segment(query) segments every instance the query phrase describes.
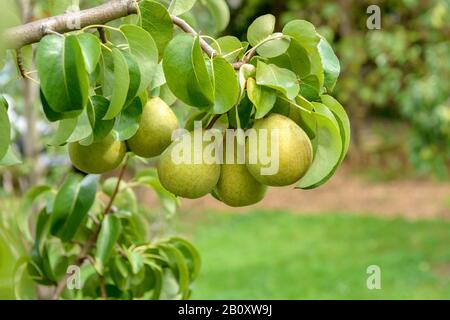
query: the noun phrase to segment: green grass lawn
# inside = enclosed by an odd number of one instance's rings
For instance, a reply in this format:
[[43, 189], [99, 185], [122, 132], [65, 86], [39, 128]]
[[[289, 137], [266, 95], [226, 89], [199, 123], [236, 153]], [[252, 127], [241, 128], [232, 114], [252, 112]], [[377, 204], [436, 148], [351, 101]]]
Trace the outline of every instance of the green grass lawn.
[[[183, 221], [178, 229], [190, 236], [200, 252], [203, 260], [202, 272], [194, 287], [193, 299], [404, 299], [450, 299], [450, 222], [437, 220], [411, 222], [400, 219], [391, 220], [372, 217], [340, 214], [327, 214], [311, 216], [297, 215], [281, 212], [252, 212], [248, 214], [230, 214], [214, 212], [199, 213], [183, 213]], [[367, 267], [371, 265], [378, 265], [381, 269], [381, 290], [367, 290]]]

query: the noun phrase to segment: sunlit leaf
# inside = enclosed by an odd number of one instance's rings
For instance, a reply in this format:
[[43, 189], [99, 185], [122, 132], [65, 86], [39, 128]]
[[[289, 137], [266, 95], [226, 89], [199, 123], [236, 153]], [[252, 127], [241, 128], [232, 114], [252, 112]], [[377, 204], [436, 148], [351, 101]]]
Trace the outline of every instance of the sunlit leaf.
[[[154, 73], [158, 63], [158, 48], [150, 33], [139, 27], [134, 25], [123, 25], [120, 29], [126, 37], [130, 51], [134, 58], [140, 70], [140, 85], [136, 93], [138, 94], [147, 89], [150, 85], [152, 81]], [[134, 96], [129, 94], [127, 101], [134, 98]]]
[[257, 18], [249, 27], [247, 33], [247, 40], [253, 47], [256, 46], [268, 38], [273, 34], [275, 26], [275, 16], [271, 15], [272, 14], [268, 14]]
[[114, 48], [112, 53], [114, 62], [114, 82], [112, 94], [109, 107], [107, 112], [103, 120], [110, 120], [116, 117], [121, 111], [125, 104], [127, 96], [130, 83], [130, 79], [127, 61], [122, 53], [119, 49]]
[[163, 62], [163, 67], [166, 80], [171, 91], [175, 96], [186, 104], [200, 108], [205, 108], [213, 105], [213, 89], [198, 40], [199, 39], [187, 34], [181, 34], [173, 39], [169, 44], [166, 49]]
[[216, 114], [221, 114], [226, 112], [230, 110], [237, 102], [239, 94], [239, 86], [237, 76], [233, 67], [230, 63], [223, 58], [219, 57], [215, 57], [212, 62], [212, 71], [214, 82], [214, 100], [213, 112]]
[[157, 46], [159, 52], [159, 56], [161, 59], [167, 45], [173, 37], [173, 24], [170, 15], [167, 10], [162, 4], [152, 1], [145, 0], [139, 3], [142, 18], [141, 23], [142, 28], [149, 32], [153, 38]]
[[277, 66], [272, 64], [268, 65], [260, 61], [258, 61], [256, 73], [256, 81], [258, 85], [265, 86], [272, 88], [281, 92], [286, 95], [290, 99], [294, 99], [298, 94], [300, 89], [297, 77], [293, 72], [287, 69], [281, 68]]
[[340, 73], [340, 63], [333, 50], [329, 43], [322, 37], [318, 45], [318, 49], [321, 59], [324, 72], [324, 84], [329, 92], [333, 91], [335, 85]]
[[87, 72], [92, 73], [94, 72], [100, 59], [101, 53], [101, 47], [99, 38], [89, 33], [84, 33], [77, 35], [78, 39], [84, 59]]
[[314, 143], [317, 145], [312, 165], [311, 166], [303, 178], [299, 182], [297, 185], [298, 188], [307, 189], [312, 188], [325, 179], [330, 178], [329, 174], [333, 171], [340, 160], [343, 147], [339, 127], [337, 122], [332, 112], [325, 106], [318, 103], [314, 103], [315, 112], [313, 113], [317, 122], [316, 135]]
[[193, 7], [196, 2], [196, 0], [171, 0], [170, 5], [168, 10], [171, 14], [176, 15], [180, 15], [188, 11]]

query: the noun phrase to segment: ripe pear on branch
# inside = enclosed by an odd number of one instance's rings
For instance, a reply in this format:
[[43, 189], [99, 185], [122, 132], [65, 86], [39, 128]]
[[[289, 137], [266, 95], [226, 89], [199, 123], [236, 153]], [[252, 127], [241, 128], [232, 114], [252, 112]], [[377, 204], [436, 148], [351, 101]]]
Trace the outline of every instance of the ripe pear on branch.
[[125, 143], [120, 141], [115, 140], [113, 136], [110, 133], [107, 137], [100, 141], [90, 144], [92, 145], [84, 146], [77, 142], [69, 144], [69, 154], [72, 164], [80, 171], [91, 174], [102, 174], [116, 169], [122, 162], [127, 152]]
[[144, 107], [139, 126], [139, 128], [135, 135], [127, 141], [128, 148], [137, 155], [146, 158], [154, 157], [159, 155], [171, 144], [173, 131], [178, 128], [178, 121], [176, 116], [170, 107], [160, 98], [157, 97], [150, 99]]
[[229, 149], [225, 138], [224, 145], [224, 160], [226, 160], [227, 150], [234, 149], [233, 155], [234, 159], [233, 163], [224, 162], [221, 167], [221, 174], [215, 191], [221, 201], [230, 206], [235, 207], [248, 206], [257, 203], [263, 199], [267, 191], [267, 187], [256, 180], [250, 173], [247, 168], [245, 163], [238, 163], [238, 153], [241, 149], [245, 157], [245, 144], [239, 144], [237, 139], [235, 138], [232, 145], [234, 147]]
[[[273, 113], [266, 118], [255, 121], [253, 127], [256, 131], [258, 138], [256, 150], [252, 150], [247, 144], [247, 167], [252, 176], [261, 183], [270, 186], [285, 186], [293, 184], [303, 177], [312, 163], [313, 153], [311, 142], [306, 133], [292, 120], [282, 115]], [[272, 145], [275, 141], [279, 146], [274, 150], [278, 155], [278, 160], [279, 166], [277, 172], [273, 174], [263, 174], [262, 169], [267, 168], [267, 165], [263, 164], [259, 155], [266, 153], [271, 160], [276, 155], [272, 154]], [[267, 134], [267, 139], [261, 139], [260, 133], [263, 129]], [[256, 162], [249, 161], [255, 151], [257, 153]], [[273, 142], [271, 138], [273, 133], [278, 133], [272, 136], [277, 137]]]
[[[176, 195], [181, 197], [193, 199], [199, 198], [204, 196], [211, 192], [218, 182], [220, 174], [220, 164], [214, 161], [210, 162], [204, 161], [203, 157], [206, 147], [210, 144], [203, 141], [198, 145], [194, 140], [196, 134], [203, 136], [205, 131], [201, 129], [196, 129], [192, 132], [186, 133], [178, 139], [173, 142], [162, 154], [159, 160], [157, 168], [158, 175], [161, 183], [167, 190]], [[200, 157], [199, 161], [194, 161], [196, 156]]]

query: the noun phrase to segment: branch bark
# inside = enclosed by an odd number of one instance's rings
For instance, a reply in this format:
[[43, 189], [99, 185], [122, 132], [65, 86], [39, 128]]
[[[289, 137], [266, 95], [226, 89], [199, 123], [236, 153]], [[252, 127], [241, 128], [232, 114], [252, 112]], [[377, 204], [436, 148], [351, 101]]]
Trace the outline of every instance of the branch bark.
[[133, 14], [137, 14], [136, 4], [136, 0], [112, 0], [99, 6], [77, 12], [72, 12], [36, 21], [15, 27], [6, 30], [4, 37], [9, 48], [14, 49], [20, 48], [29, 44], [38, 42], [50, 31], [64, 33], [76, 30], [90, 25], [99, 24], [104, 24], [113, 20]]
[[[101, 25], [114, 20], [133, 14], [137, 14], [137, 10], [136, 5], [139, 0], [113, 0], [96, 7], [77, 12], [73, 12], [39, 20], [29, 23], [8, 29], [4, 32], [3, 36], [9, 49], [19, 49], [24, 46], [38, 42], [46, 35], [51, 32], [65, 33], [81, 29], [91, 25]], [[187, 33], [197, 36], [199, 35], [187, 22], [177, 16], [171, 15], [172, 22], [182, 30]], [[211, 58], [215, 56], [216, 52], [204, 39], [200, 39], [200, 45], [203, 51]], [[233, 67], [237, 70], [248, 61], [234, 62]]]

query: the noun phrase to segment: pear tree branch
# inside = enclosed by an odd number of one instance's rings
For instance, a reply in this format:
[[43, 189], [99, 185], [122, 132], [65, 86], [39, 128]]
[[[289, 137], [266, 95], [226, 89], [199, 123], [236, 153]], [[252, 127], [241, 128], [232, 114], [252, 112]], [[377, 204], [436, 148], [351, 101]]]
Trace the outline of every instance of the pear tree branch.
[[[45, 35], [52, 33], [65, 33], [81, 29], [93, 25], [102, 25], [114, 20], [127, 16], [138, 13], [137, 6], [139, 0], [112, 0], [104, 4], [91, 8], [77, 12], [70, 12], [60, 15], [38, 20], [8, 29], [4, 32], [2, 36], [6, 44], [9, 49], [19, 49], [27, 45], [39, 42]], [[182, 30], [187, 33], [197, 36], [199, 35], [186, 21], [176, 16], [171, 15], [172, 22]], [[200, 45], [203, 51], [211, 58], [215, 56], [216, 52], [204, 39], [200, 39]], [[233, 64], [233, 67], [237, 70], [244, 64], [248, 62], [243, 60]]]

